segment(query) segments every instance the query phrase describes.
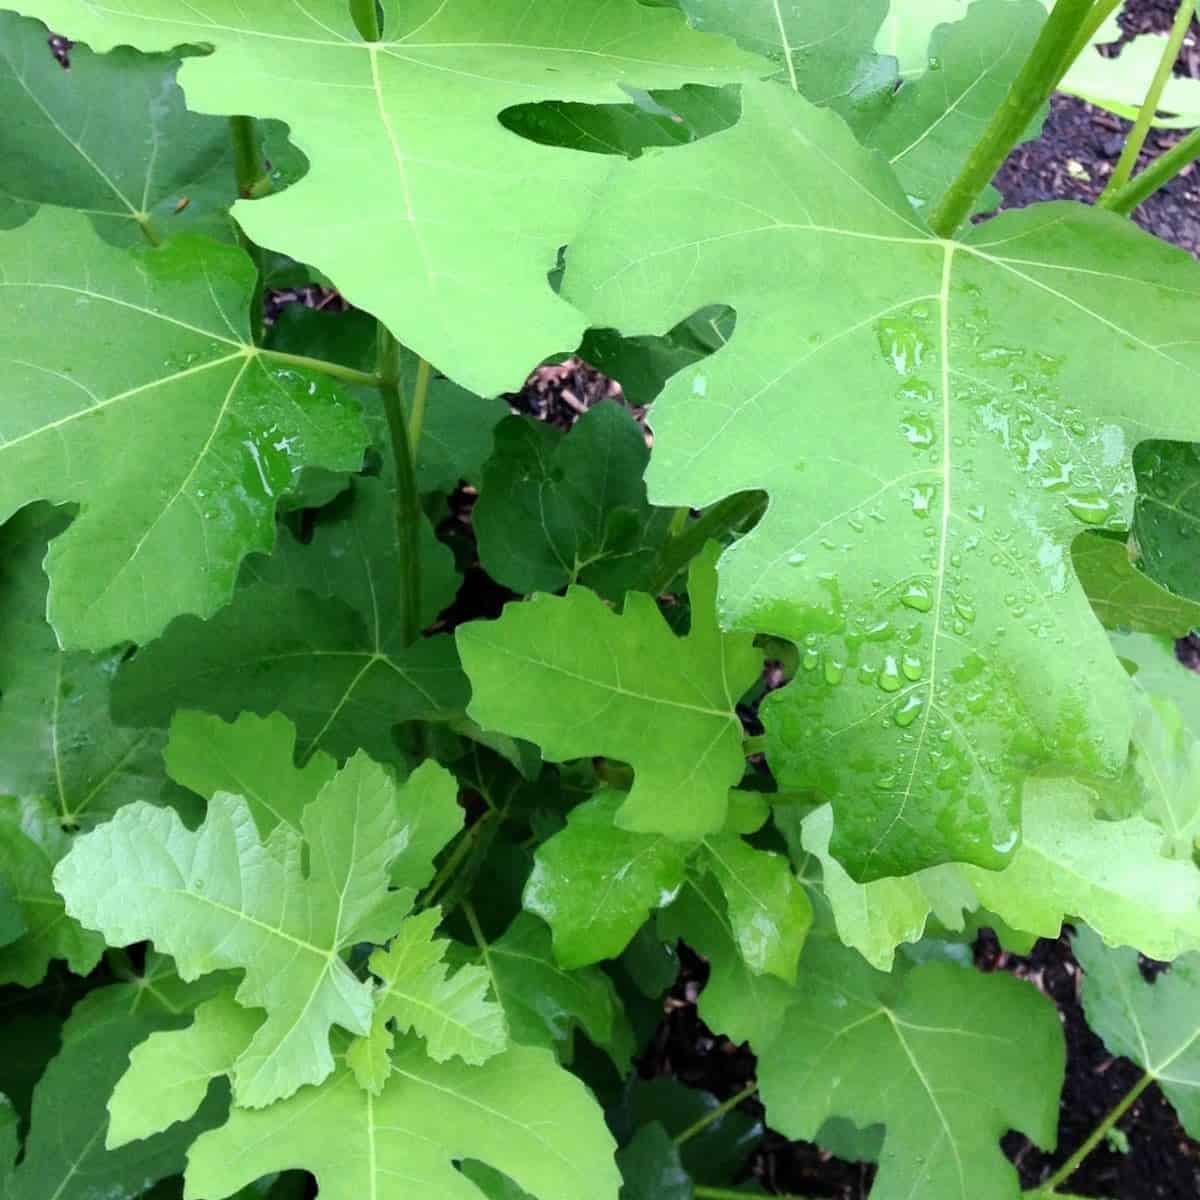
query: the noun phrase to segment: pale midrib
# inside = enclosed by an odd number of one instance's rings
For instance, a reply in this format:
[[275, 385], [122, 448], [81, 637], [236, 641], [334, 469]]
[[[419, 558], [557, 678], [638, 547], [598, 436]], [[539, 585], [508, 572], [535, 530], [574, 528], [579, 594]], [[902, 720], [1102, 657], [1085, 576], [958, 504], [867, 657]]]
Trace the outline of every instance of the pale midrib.
[[779, 33], [781, 46], [788, 71], [790, 86], [794, 92], [799, 92], [798, 81], [793, 60], [792, 49], [790, 45], [780, 3], [780, 0], [772, 0], [775, 18]]

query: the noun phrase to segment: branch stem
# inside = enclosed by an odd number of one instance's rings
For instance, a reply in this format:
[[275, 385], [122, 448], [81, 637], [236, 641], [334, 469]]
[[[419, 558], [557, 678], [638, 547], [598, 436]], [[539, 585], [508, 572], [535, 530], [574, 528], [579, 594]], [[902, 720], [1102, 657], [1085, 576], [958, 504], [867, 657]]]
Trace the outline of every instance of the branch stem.
[[303, 368], [346, 382], [364, 386], [377, 387], [381, 383], [379, 376], [324, 360], [284, 352], [267, 348], [259, 348], [257, 352], [259, 356], [272, 361]]
[[951, 237], [969, 216], [978, 198], [994, 177], [1009, 153], [1022, 137], [1040, 107], [1049, 97], [1069, 63], [1068, 55], [1093, 11], [1094, 0], [1059, 0], [1048, 16], [1031, 53], [1000, 106], [993, 115], [957, 177], [933, 209], [929, 218], [929, 226], [934, 233], [943, 238]]
[[420, 634], [420, 586], [421, 574], [420, 551], [421, 511], [415, 471], [414, 448], [410, 441], [409, 427], [400, 393], [401, 369], [400, 346], [382, 323], [378, 328], [378, 363], [379, 385], [389, 429], [395, 472], [395, 511], [397, 540], [401, 561], [400, 598], [402, 636], [405, 644], [415, 643]]
[[711, 1110], [673, 1138], [675, 1146], [681, 1146], [720, 1120], [744, 1101], [758, 1092], [758, 1086], [755, 1082], [748, 1085], [735, 1095]]
[[1106, 199], [1118, 193], [1129, 183], [1158, 109], [1165, 88], [1170, 79], [1196, 8], [1196, 0], [1182, 0], [1154, 76], [1133, 127], [1127, 137], [1121, 156], [1100, 200], [1103, 206], [1108, 207]]
[[417, 374], [408, 416], [408, 438], [415, 468], [423, 425], [428, 391], [432, 373], [432, 369], [429, 363], [422, 358], [418, 360]]
[[1036, 1195], [1049, 1198], [1056, 1188], [1067, 1182], [1084, 1161], [1137, 1100], [1154, 1079], [1150, 1073], [1145, 1073], [1100, 1123], [1088, 1138], [1063, 1164], [1055, 1173], [1038, 1188]]
[[381, 32], [377, 0], [350, 0], [350, 12], [356, 27], [365, 41], [372, 42], [378, 42], [381, 38]]
[[1196, 129], [1169, 150], [1162, 154], [1120, 189], [1112, 194], [1106, 193], [1099, 200], [1100, 205], [1121, 216], [1128, 216], [1143, 202], [1173, 179], [1200, 157], [1200, 129]]

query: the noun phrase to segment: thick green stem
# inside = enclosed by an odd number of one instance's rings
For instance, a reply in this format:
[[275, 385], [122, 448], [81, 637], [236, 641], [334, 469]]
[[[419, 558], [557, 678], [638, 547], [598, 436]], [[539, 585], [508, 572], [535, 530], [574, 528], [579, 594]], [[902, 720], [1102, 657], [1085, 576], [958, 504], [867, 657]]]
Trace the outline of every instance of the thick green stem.
[[[235, 175], [239, 197], [250, 198], [263, 173], [263, 158], [255, 119], [247, 116], [231, 116], [229, 120], [234, 152]], [[253, 341], [257, 344], [262, 342], [264, 326], [264, 266], [261, 248], [239, 230], [239, 240], [243, 248], [253, 261], [256, 272], [256, 281], [251, 303], [251, 326]]]
[[380, 388], [389, 429], [395, 470], [395, 510], [397, 537], [401, 561], [400, 598], [402, 636], [406, 645], [415, 642], [420, 634], [420, 534], [421, 510], [416, 478], [413, 448], [410, 442], [408, 424], [400, 391], [400, 347], [390, 333], [380, 324], [378, 353]]
[[660, 552], [655, 575], [650, 588], [653, 595], [663, 592], [711, 538], [718, 538], [740, 527], [753, 517], [760, 515], [766, 504], [760, 493], [737, 493], [710, 507], [695, 521], [685, 525], [681, 532], [669, 540]]
[[409, 407], [408, 426], [408, 437], [415, 468], [423, 425], [427, 396], [433, 370], [427, 360], [419, 359], [415, 384], [411, 403]]
[[1125, 1114], [1153, 1081], [1153, 1075], [1146, 1073], [1100, 1123], [1089, 1137], [1037, 1191], [1037, 1196], [1050, 1197], [1054, 1190], [1069, 1180], [1074, 1173], [1114, 1126]]
[[1127, 137], [1121, 156], [1099, 202], [1107, 208], [1106, 199], [1116, 194], [1129, 183], [1158, 109], [1165, 88], [1170, 79], [1196, 8], [1196, 0], [1181, 0], [1174, 23], [1153, 78], [1134, 125]]
[[1106, 192], [1098, 201], [1102, 206], [1122, 216], [1128, 216], [1144, 201], [1178, 175], [1193, 162], [1200, 158], [1200, 128], [1193, 131], [1170, 150], [1162, 154], [1121, 189], [1111, 194]]
[[380, 385], [380, 377], [332, 362], [300, 355], [292, 354], [267, 348], [260, 348], [256, 351], [263, 359], [303, 368], [346, 382], [364, 386], [376, 387]]
[[365, 41], [376, 42], [381, 39], [381, 30], [377, 0], [350, 0], [350, 12], [356, 27]]
[[673, 1138], [675, 1145], [681, 1146], [717, 1122], [743, 1102], [755, 1094], [758, 1089], [757, 1083], [751, 1083], [735, 1095], [708, 1112]]
[[1029, 57], [1011, 86], [1004, 100], [992, 117], [961, 171], [929, 215], [929, 226], [939, 237], [951, 237], [969, 216], [978, 198], [994, 177], [1013, 147], [1020, 141], [1040, 107], [1052, 93], [1067, 62], [1069, 53], [1092, 11], [1094, 0], [1059, 0], [1048, 17]]

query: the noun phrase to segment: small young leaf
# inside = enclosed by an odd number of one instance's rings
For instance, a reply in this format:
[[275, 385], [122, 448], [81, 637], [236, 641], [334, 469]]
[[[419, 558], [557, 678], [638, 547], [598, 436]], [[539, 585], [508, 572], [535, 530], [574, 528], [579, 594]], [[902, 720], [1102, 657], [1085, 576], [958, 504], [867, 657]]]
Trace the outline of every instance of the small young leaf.
[[1084, 928], [1073, 938], [1072, 949], [1084, 971], [1082, 1000], [1089, 1027], [1103, 1040], [1110, 1053], [1131, 1059], [1153, 1076], [1178, 1113], [1181, 1123], [1192, 1137], [1200, 1137], [1200, 954], [1193, 953], [1180, 957], [1150, 985], [1142, 978], [1135, 950], [1106, 948], [1091, 930]]
[[441, 909], [434, 907], [406, 920], [386, 950], [378, 950], [370, 956], [370, 971], [380, 982], [375, 1001], [375, 1024], [395, 1023], [395, 1031], [402, 1035], [413, 1032], [424, 1041], [427, 1054], [438, 1063], [456, 1057], [469, 1064], [478, 1065], [504, 1050], [508, 1042], [503, 1009], [488, 996], [490, 976], [482, 966], [465, 965], [450, 974], [445, 957], [450, 942], [433, 937], [441, 919]]
[[1032, 985], [1001, 973], [988, 974], [937, 962], [918, 967], [897, 978], [874, 971], [858, 955], [827, 935], [810, 937], [800, 969], [806, 986], [798, 991], [777, 1039], [760, 1057], [760, 1085], [773, 1127], [790, 1137], [812, 1139], [829, 1116], [847, 1117], [862, 1129], [877, 1122], [887, 1126], [872, 1200], [890, 1200], [917, 1195], [929, 1200], [1018, 1200], [1018, 1174], [1000, 1150], [1000, 1137], [1015, 1128], [1047, 1150], [1055, 1145], [1060, 1090], [1064, 1078], [1065, 1043], [1055, 1009]]
[[625, 794], [607, 789], [574, 809], [568, 815], [566, 828], [539, 846], [523, 898], [523, 905], [551, 925], [555, 958], [568, 970], [618, 956], [653, 910], [671, 902], [682, 885], [695, 844], [656, 835], [630, 833], [614, 823], [616, 815], [625, 800]]
[[525, 603], [508, 605], [499, 620], [460, 625], [456, 638], [474, 693], [467, 712], [485, 729], [498, 730], [536, 742], [548, 761], [560, 762], [588, 755], [606, 755], [629, 762], [635, 769], [634, 788], [616, 818], [625, 829], [686, 839], [718, 831], [724, 822], [729, 789], [738, 783], [745, 768], [741, 725], [734, 709], [739, 698], [758, 677], [762, 660], [749, 635], [724, 636], [716, 623], [715, 606], [717, 547], [711, 546], [694, 561], [690, 574], [692, 628], [683, 639], [673, 635], [649, 596], [631, 592], [620, 615], [611, 611], [592, 593], [576, 586], [563, 597], [540, 595]]
[[567, 435], [546, 424], [511, 416], [495, 429], [495, 451], [484, 467], [481, 496], [472, 513], [481, 562], [491, 577], [517, 593], [554, 592], [567, 584], [581, 582], [614, 599], [642, 583], [666, 534], [666, 521], [653, 521], [642, 477], [650, 457], [643, 433], [626, 409], [615, 402], [604, 402], [587, 411]]
[[[81, 512], [51, 546], [46, 565], [50, 577], [49, 616], [64, 647], [101, 650], [123, 640], [149, 641], [180, 613], [211, 614], [230, 598], [243, 557], [273, 546], [275, 506], [302, 466], [357, 470], [366, 438], [357, 405], [340, 385], [303, 369], [273, 365], [250, 345], [248, 317], [255, 273], [246, 253], [195, 235], [182, 235], [154, 250], [121, 251], [102, 242], [82, 215], [46, 208], [27, 225], [0, 238], [0, 261], [7, 301], [24, 315], [0, 327], [0, 355], [11, 362], [3, 383], [8, 421], [0, 454], [0, 520], [34, 499], [79, 504]], [[63, 346], [72, 347], [65, 372]]]
[[469, 1194], [453, 1163], [471, 1157], [500, 1170], [538, 1200], [615, 1200], [620, 1179], [612, 1158], [614, 1146], [599, 1109], [582, 1083], [561, 1069], [548, 1051], [516, 1046], [474, 1068], [457, 1061], [433, 1064], [415, 1039], [409, 1039], [395, 1052], [393, 1073], [379, 1098], [363, 1091], [344, 1068], [323, 1084], [259, 1112], [234, 1109], [226, 1126], [199, 1137], [189, 1155], [186, 1195], [190, 1200], [221, 1200], [263, 1174], [298, 1167], [315, 1174], [323, 1200], [408, 1200], [416, 1186], [423, 1200], [456, 1200]]
[[1095, 613], [1106, 628], [1182, 637], [1192, 629], [1200, 627], [1200, 604], [1175, 595], [1159, 585], [1132, 562], [1126, 541], [1090, 533], [1079, 536], [1072, 545], [1072, 562]]
[[540, 921], [526, 913], [519, 914], [502, 936], [470, 956], [482, 965], [492, 982], [492, 990], [503, 1008], [514, 1043], [553, 1049], [563, 1063], [572, 1062], [575, 1030], [580, 1029], [594, 1045], [608, 1053], [619, 1073], [625, 1074], [636, 1049], [615, 987], [602, 971], [592, 968], [565, 970], [555, 960], [548, 931]]
[[1197, 574], [1194, 547], [1200, 524], [1200, 496], [1196, 486], [1200, 478], [1200, 450], [1195, 443], [1146, 441], [1136, 447], [1133, 460], [1138, 482], [1138, 493], [1133, 526], [1133, 535], [1140, 555], [1139, 564], [1149, 577], [1178, 596], [1200, 601], [1200, 578]]
[[[181, 975], [188, 979], [222, 968], [243, 968], [245, 975], [236, 997], [243, 1005], [267, 1009], [267, 1018], [235, 1066], [232, 1077], [238, 1102], [256, 1108], [325, 1078], [334, 1066], [327, 1039], [334, 1024], [360, 1035], [369, 1032], [372, 1011], [371, 989], [354, 977], [339, 955], [359, 940], [384, 941], [395, 932], [412, 899], [413, 891], [387, 892], [389, 867], [404, 845], [407, 830], [397, 810], [396, 785], [385, 770], [359, 754], [336, 776], [302, 814], [303, 837], [282, 823], [262, 842], [246, 800], [222, 792], [212, 799], [204, 825], [193, 834], [171, 812], [137, 804], [122, 808], [109, 824], [78, 840], [56, 871], [55, 882], [71, 914], [118, 946], [149, 938], [176, 958]], [[307, 874], [301, 867], [305, 842], [310, 856]]]
[[660, 938], [667, 941], [682, 940], [709, 960], [712, 973], [698, 1000], [699, 1014], [712, 1031], [729, 1036], [735, 1042], [749, 1042], [757, 1051], [768, 1045], [779, 1029], [787, 1008], [797, 999], [797, 990], [774, 976], [754, 974], [742, 957], [719, 884], [710, 873], [698, 879], [689, 879], [674, 902], [658, 914], [657, 925]]
[[785, 857], [771, 852], [755, 849], [735, 834], [707, 836], [703, 842], [702, 858], [717, 879], [725, 895], [727, 912], [742, 958], [753, 973], [774, 975], [787, 983], [795, 983], [799, 956], [813, 918], [812, 907], [806, 894], [797, 882]]
[[304, 807], [313, 802], [336, 773], [337, 764], [327, 753], [315, 752], [301, 769], [295, 765], [296, 728], [279, 713], [264, 718], [245, 712], [230, 724], [203, 712], [178, 711], [171, 724], [164, 756], [168, 773], [178, 783], [209, 801], [222, 791], [244, 798], [252, 814], [260, 837], [266, 838], [279, 824], [300, 831]]

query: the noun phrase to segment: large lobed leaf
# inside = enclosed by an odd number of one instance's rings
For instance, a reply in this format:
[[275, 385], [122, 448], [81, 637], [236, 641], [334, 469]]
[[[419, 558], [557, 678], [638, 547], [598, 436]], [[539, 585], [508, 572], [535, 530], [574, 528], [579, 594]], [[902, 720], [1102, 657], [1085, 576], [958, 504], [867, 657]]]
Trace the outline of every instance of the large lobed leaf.
[[249, 341], [248, 311], [254, 287], [253, 266], [242, 250], [186, 234], [157, 249], [118, 250], [101, 241], [83, 216], [46, 208], [20, 229], [0, 235], [0, 289], [10, 317], [0, 329], [0, 357], [7, 362], [0, 395], [5, 416], [0, 443], [0, 521], [34, 499], [79, 504], [80, 515], [49, 549], [49, 616], [64, 647], [102, 649], [122, 640], [149, 641], [180, 613], [210, 614], [229, 599], [241, 561], [250, 551], [271, 549], [276, 505], [304, 466], [357, 470], [366, 439], [356, 403], [329, 379], [266, 359]]
[[[303, 181], [279, 196], [236, 206], [234, 215], [255, 241], [313, 264], [332, 278], [351, 303], [376, 315], [409, 347], [482, 395], [516, 388], [539, 359], [577, 344], [585, 326], [579, 314], [555, 296], [546, 279], [561, 245], [572, 237], [608, 167], [594, 156], [535, 144], [505, 130], [496, 117], [510, 106], [546, 100], [626, 101], [625, 87], [663, 87], [750, 79], [770, 66], [723, 40], [692, 32], [679, 13], [622, 0], [598, 7], [589, 0], [432, 0], [384, 5], [384, 41], [367, 45], [358, 35], [344, 0], [312, 0], [304, 5], [259, 5], [249, 13], [232, 0], [203, 0], [182, 7], [171, 0], [131, 0], [101, 9], [85, 0], [27, 0], [18, 7], [100, 50], [126, 42], [151, 51], [199, 41], [215, 48], [210, 58], [188, 60], [180, 74], [190, 107], [201, 111], [275, 117], [286, 122], [313, 165]], [[354, 203], [346, 207], [346, 180], [354, 180]], [[490, 264], [487, 281], [479, 273], [479, 262]]]
[[735, 628], [774, 632], [801, 642], [812, 667], [766, 705], [771, 764], [782, 786], [819, 789], [835, 804], [834, 853], [860, 878], [882, 877], [956, 858], [998, 868], [1016, 844], [1019, 779], [1047, 761], [1096, 774], [1114, 773], [1124, 760], [1133, 721], [1129, 690], [1070, 566], [1069, 543], [1087, 525], [1127, 522], [1133, 495], [1130, 447], [1151, 432], [1184, 439], [1200, 432], [1191, 395], [1200, 349], [1170, 332], [1186, 328], [1200, 292], [1195, 263], [1109, 214], [1058, 204], [1009, 213], [951, 243], [932, 236], [920, 223], [893, 174], [858, 146], [841, 120], [770, 84], [746, 86], [741, 124], [706, 141], [629, 164], [570, 253], [567, 291], [600, 322], [630, 333], [663, 332], [700, 306], [723, 300], [738, 309], [737, 332], [715, 356], [676, 375], [655, 407], [656, 446], [647, 481], [654, 503], [701, 506], [750, 487], [767, 489], [772, 501], [763, 521], [724, 556], [721, 572], [722, 616]]
[[[393, 780], [384, 769], [359, 754], [325, 786], [301, 816], [302, 833], [282, 823], [263, 841], [250, 807], [243, 798], [220, 792], [211, 799], [204, 824], [194, 833], [185, 828], [174, 813], [138, 803], [121, 808], [111, 822], [78, 841], [56, 870], [55, 883], [72, 915], [117, 946], [148, 939], [175, 956], [182, 977], [192, 979], [226, 967], [245, 970], [236, 998], [245, 1006], [266, 1009], [266, 1018], [232, 1069], [237, 1102], [259, 1107], [326, 1077], [334, 1068], [328, 1040], [334, 1024], [360, 1036], [369, 1032], [373, 1010], [373, 991], [350, 971], [340, 955], [359, 941], [384, 942], [398, 930], [415, 890], [388, 891], [390, 872], [410, 836]], [[437, 783], [423, 776], [411, 779], [405, 790], [422, 790]]]

